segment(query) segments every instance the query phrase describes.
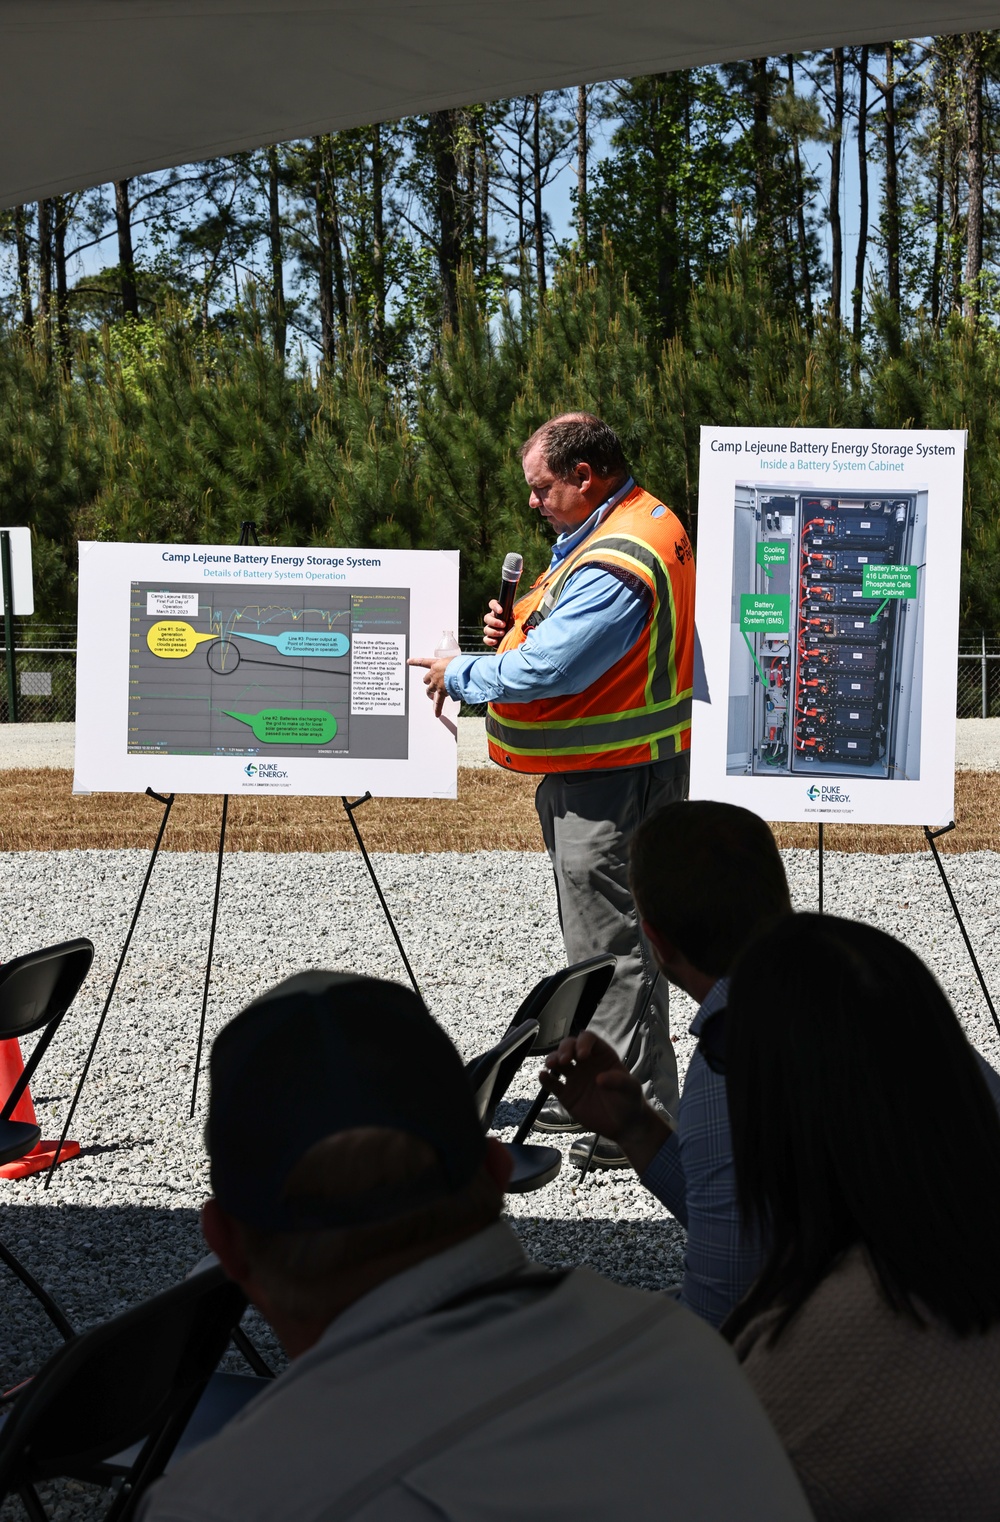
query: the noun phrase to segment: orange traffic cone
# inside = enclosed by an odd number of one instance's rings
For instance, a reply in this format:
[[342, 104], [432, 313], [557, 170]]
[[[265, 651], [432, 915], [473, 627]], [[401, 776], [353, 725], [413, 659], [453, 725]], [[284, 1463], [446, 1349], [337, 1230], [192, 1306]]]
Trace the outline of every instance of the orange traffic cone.
[[[0, 1167], [0, 1178], [18, 1178], [48, 1169], [52, 1163], [58, 1144], [56, 1140], [42, 1140], [25, 1156]], [[0, 1041], [0, 1096], [8, 1096], [23, 1072], [23, 1063], [17, 1038]], [[26, 1088], [9, 1119], [35, 1125], [37, 1121], [29, 1089]], [[59, 1155], [60, 1163], [79, 1154], [80, 1146], [78, 1142], [67, 1140], [62, 1145]]]

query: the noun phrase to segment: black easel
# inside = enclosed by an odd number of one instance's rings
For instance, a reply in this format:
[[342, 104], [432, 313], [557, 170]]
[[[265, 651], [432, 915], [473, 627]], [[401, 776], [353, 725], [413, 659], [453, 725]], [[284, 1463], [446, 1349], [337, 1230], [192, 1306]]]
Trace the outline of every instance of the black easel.
[[371, 792], [367, 793], [351, 802], [344, 795], [341, 799], [365, 865], [376, 892], [409, 979], [417, 996], [422, 999], [421, 993], [384, 895], [365, 846], [354, 816], [356, 810], [372, 798]]
[[[164, 811], [132, 919], [99, 1020], [44, 1186], [47, 1190], [71, 1125], [133, 937], [159, 851], [175, 795], [165, 798], [148, 787], [145, 794], [164, 805]], [[223, 797], [212, 913], [190, 1109], [189, 1113], [192, 1118], [195, 1112], [217, 926], [230, 794]], [[350, 803], [345, 796], [342, 801], [367, 870], [388, 923], [407, 974], [418, 997], [422, 997], [390, 910], [354, 817], [354, 811], [373, 796], [368, 793]], [[256, 524], [250, 521], [242, 521], [238, 545], [259, 545]]]
[[164, 811], [132, 919], [92, 1041], [85, 1064], [77, 1085], [62, 1132], [46, 1177], [44, 1188], [48, 1189], [71, 1125], [82, 1090], [90, 1069], [103, 1028], [132, 939], [140, 914], [174, 800], [175, 794], [164, 797], [147, 787], [146, 795], [163, 805]]
[[[220, 897], [222, 868], [225, 844], [229, 797], [226, 793], [223, 797], [214, 895], [200, 1019], [199, 1024], [189, 1116], [193, 1119], [195, 1112], [208, 1002]], [[259, 545], [256, 523], [248, 520], [242, 520], [237, 546]]]
[[[936, 844], [937, 839], [953, 831], [956, 827], [954, 821], [933, 831], [929, 826], [923, 826], [925, 838], [931, 851], [968, 953], [985, 1001], [997, 1031], [1000, 1035], [1000, 1020], [949, 881], [946, 875], [942, 859]], [[818, 908], [821, 915], [824, 911], [824, 825], [818, 825]]]
[[952, 890], [946, 875], [941, 857], [936, 844], [937, 839], [955, 829], [955, 823], [953, 822], [934, 831], [924, 825], [924, 834], [932, 853], [968, 952], [985, 1000], [997, 1031], [1000, 1033], [1000, 1021]]

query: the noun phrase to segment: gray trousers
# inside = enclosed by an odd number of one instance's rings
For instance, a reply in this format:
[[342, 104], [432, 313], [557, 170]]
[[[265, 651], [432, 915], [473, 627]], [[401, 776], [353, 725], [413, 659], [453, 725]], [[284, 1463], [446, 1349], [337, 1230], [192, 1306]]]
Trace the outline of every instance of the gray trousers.
[[687, 797], [689, 760], [686, 754], [643, 767], [547, 774], [536, 791], [536, 806], [555, 877], [560, 921], [568, 964], [608, 951], [619, 958], [615, 978], [588, 1026], [612, 1045], [622, 1060], [640, 1081], [646, 1098], [659, 1108], [676, 1115], [678, 1095], [677, 1065], [669, 1030], [668, 981], [657, 969], [650, 945], [643, 934], [628, 884], [628, 850], [631, 836], [642, 820], [666, 804]]

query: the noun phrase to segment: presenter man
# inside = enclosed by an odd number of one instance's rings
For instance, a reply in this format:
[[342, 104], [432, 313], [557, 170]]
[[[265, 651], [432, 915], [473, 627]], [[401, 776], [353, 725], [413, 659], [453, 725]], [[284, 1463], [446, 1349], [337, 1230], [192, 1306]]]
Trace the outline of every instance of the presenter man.
[[[427, 668], [424, 684], [439, 709], [447, 695], [469, 703], [488, 703], [487, 731], [490, 758], [509, 770], [542, 775], [535, 802], [555, 877], [561, 926], [569, 963], [606, 951], [619, 957], [615, 981], [590, 1024], [640, 1082], [653, 1106], [675, 1114], [678, 1092], [676, 1063], [669, 1033], [667, 988], [642, 931], [627, 880], [629, 838], [644, 817], [687, 794], [694, 648], [694, 567], [691, 543], [677, 515], [634, 481], [614, 430], [595, 416], [578, 412], [556, 416], [536, 431], [520, 450], [530, 503], [557, 533], [549, 567], [515, 604], [513, 626], [505, 630], [496, 600], [484, 620], [484, 639], [499, 655], [411, 661]], [[581, 1129], [553, 1097], [540, 1116], [539, 1130]], [[619, 1146], [601, 1137], [593, 1154], [596, 1167], [626, 1166]], [[570, 1155], [578, 1162], [589, 1152], [589, 1139], [577, 1142]]]

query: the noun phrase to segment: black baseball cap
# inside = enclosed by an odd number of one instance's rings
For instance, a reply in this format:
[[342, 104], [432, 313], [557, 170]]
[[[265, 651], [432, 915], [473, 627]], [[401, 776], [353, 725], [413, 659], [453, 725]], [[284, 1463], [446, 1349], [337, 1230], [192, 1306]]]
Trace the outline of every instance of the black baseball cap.
[[[242, 1222], [262, 1230], [284, 1231], [358, 1225], [388, 1218], [455, 1191], [470, 1181], [482, 1164], [486, 1147], [470, 1084], [456, 1049], [413, 992], [397, 983], [342, 973], [314, 970], [291, 977], [249, 1005], [224, 1028], [214, 1042], [210, 1060], [210, 1098], [206, 1135], [213, 1191], [222, 1208]], [[393, 1128], [421, 1138], [434, 1150], [438, 1163], [417, 1181], [339, 1200], [308, 1201], [286, 1197], [286, 1182], [298, 1162], [320, 1139], [365, 1126]]]

